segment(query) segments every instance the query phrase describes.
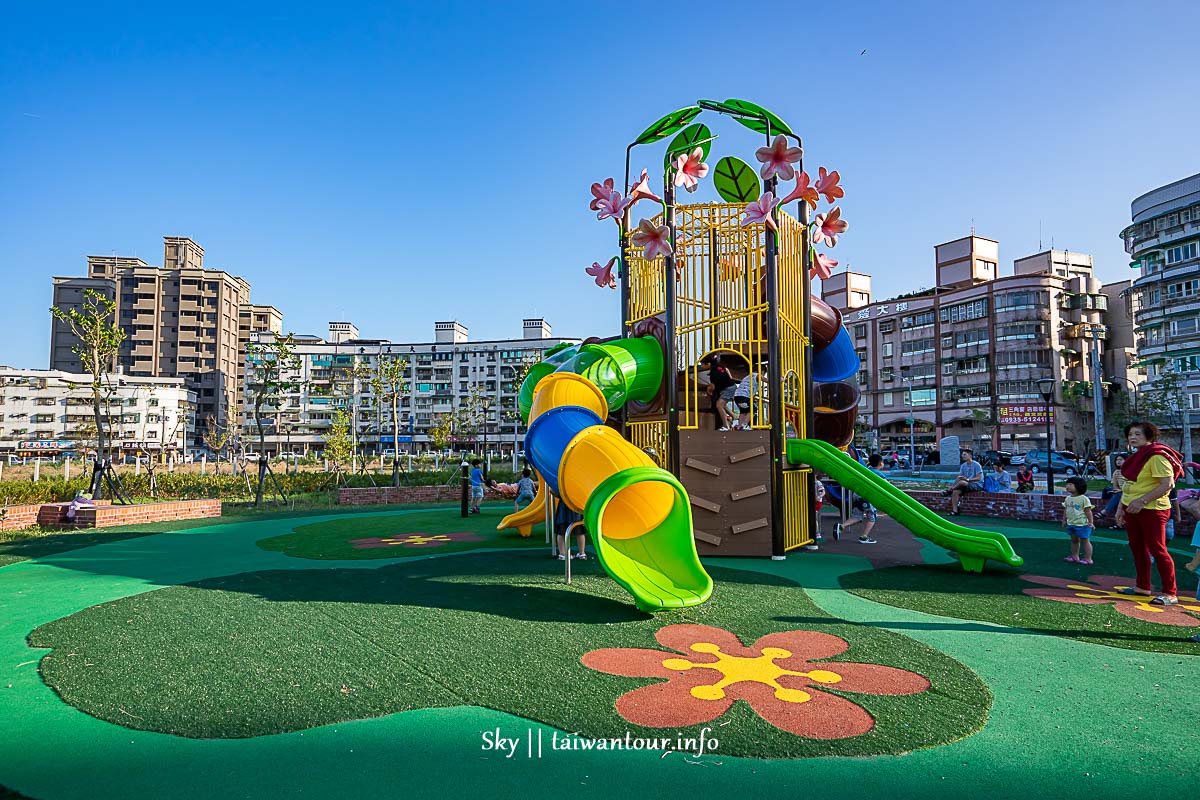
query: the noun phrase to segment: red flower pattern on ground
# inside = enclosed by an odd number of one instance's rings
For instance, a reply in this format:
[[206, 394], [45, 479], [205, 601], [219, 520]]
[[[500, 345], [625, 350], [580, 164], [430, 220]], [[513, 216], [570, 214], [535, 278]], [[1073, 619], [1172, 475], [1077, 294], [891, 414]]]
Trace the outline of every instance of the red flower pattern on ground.
[[1063, 579], [1045, 576], [1034, 576], [1022, 575], [1021, 579], [1052, 588], [1030, 588], [1024, 590], [1024, 594], [1050, 600], [1087, 605], [1115, 604], [1116, 611], [1134, 619], [1162, 624], [1189, 627], [1197, 626], [1197, 618], [1188, 612], [1200, 614], [1200, 601], [1189, 601], [1181, 597], [1179, 605], [1165, 606], [1151, 605], [1154, 596], [1124, 595], [1121, 590], [1134, 585], [1132, 579], [1106, 575], [1092, 575], [1087, 581]]
[[354, 549], [384, 548], [393, 546], [416, 547], [437, 547], [450, 542], [467, 541], [484, 541], [483, 537], [471, 532], [455, 532], [446, 534], [409, 533], [386, 537], [372, 537], [349, 540]]
[[838, 691], [882, 695], [908, 695], [926, 691], [931, 683], [919, 674], [886, 665], [822, 661], [847, 651], [847, 641], [826, 633], [798, 630], [767, 634], [746, 648], [735, 634], [720, 628], [691, 624], [665, 626], [656, 632], [657, 642], [687, 656], [660, 650], [636, 648], [609, 648], [588, 652], [580, 661], [589, 668], [612, 675], [666, 679], [628, 692], [616, 700], [615, 708], [623, 718], [634, 724], [657, 728], [689, 726], [713, 721], [728, 711], [738, 699], [745, 701], [763, 720], [794, 735], [816, 739], [838, 739], [861, 735], [873, 729], [876, 721], [867, 710], [852, 701], [822, 690], [827, 687]]

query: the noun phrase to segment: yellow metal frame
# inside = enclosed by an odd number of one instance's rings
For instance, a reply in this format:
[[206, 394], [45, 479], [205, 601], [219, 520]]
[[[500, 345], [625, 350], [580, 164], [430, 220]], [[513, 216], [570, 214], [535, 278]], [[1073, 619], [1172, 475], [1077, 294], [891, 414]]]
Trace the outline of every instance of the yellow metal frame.
[[[714, 352], [738, 354], [755, 368], [773, 351], [768, 340], [768, 313], [765, 252], [766, 232], [764, 225], [741, 226], [742, 204], [711, 203], [676, 206], [675, 277], [675, 335], [676, 369], [687, 376], [678, 395], [679, 429], [696, 431], [700, 426], [700, 410], [709, 403], [699, 384], [700, 362]], [[808, 378], [805, 366], [803, 251], [807, 246], [807, 231], [799, 221], [777, 208], [774, 214], [778, 225], [777, 292], [780, 339], [774, 349], [783, 378], [779, 386], [771, 386], [764, 377], [752, 402], [752, 428], [770, 429], [766, 403], [772, 397], [784, 402], [785, 436], [807, 437]], [[629, 325], [665, 313], [665, 260], [646, 261], [637, 250], [626, 253], [629, 278]], [[784, 472], [785, 549], [793, 549], [813, 540], [807, 526], [809, 469]], [[639, 448], [651, 448], [665, 457], [666, 421], [630, 422], [630, 438]], [[661, 214], [654, 223], [662, 225]]]

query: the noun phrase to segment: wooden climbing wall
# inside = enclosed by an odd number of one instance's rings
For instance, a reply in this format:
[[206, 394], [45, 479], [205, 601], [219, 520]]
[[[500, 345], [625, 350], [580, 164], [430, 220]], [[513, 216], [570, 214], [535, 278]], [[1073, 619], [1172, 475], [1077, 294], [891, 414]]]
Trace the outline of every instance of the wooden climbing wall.
[[680, 449], [680, 478], [688, 493], [692, 507], [694, 532], [698, 552], [702, 555], [743, 556], [762, 556], [771, 552], [771, 467], [769, 430], [719, 432], [707, 430], [681, 430]]

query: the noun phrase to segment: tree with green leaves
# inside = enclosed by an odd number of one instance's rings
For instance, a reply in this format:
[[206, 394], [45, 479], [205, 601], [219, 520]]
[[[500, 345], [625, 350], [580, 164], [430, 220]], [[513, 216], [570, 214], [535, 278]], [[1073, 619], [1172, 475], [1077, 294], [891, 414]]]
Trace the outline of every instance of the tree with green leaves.
[[397, 488], [400, 484], [399, 459], [399, 399], [408, 392], [408, 383], [409, 365], [406, 359], [395, 356], [385, 358], [382, 354], [378, 357], [370, 378], [370, 384], [375, 397], [377, 413], [378, 429], [382, 434], [382, 407], [385, 402], [390, 405], [390, 422], [393, 444], [392, 482]]
[[213, 451], [215, 458], [215, 464], [216, 474], [220, 475], [220, 465], [221, 453], [231, 444], [232, 435], [229, 430], [220, 426], [215, 416], [210, 414], [206, 418], [206, 426], [203, 433], [202, 440], [207, 447]]
[[[251, 342], [247, 346], [247, 372], [246, 387], [253, 399], [252, 414], [259, 441], [258, 478], [255, 494], [255, 506], [261, 505], [265, 482], [270, 469], [266, 452], [264, 414], [269, 411], [278, 414], [284, 393], [297, 390], [300, 384], [297, 374], [300, 368], [300, 360], [296, 353], [293, 334], [281, 335], [274, 332], [271, 339]], [[276, 488], [285, 503], [286, 498], [280, 485], [275, 481]]]
[[341, 485], [344, 480], [344, 468], [352, 459], [354, 452], [354, 444], [351, 433], [351, 422], [347, 410], [339, 407], [334, 413], [331, 426], [326, 433], [324, 439], [324, 457], [332, 463], [334, 468], [334, 485]]
[[82, 308], [50, 308], [51, 315], [68, 328], [77, 341], [71, 349], [91, 376], [92, 405], [96, 428], [97, 454], [93, 462], [91, 493], [94, 498], [99, 498], [104, 474], [106, 448], [108, 444], [108, 421], [103, 408], [106, 404], [106, 394], [111, 386], [110, 376], [115, 366], [115, 360], [125, 335], [116, 320], [116, 302], [100, 292], [84, 288]]
[[435, 416], [433, 423], [427, 430], [427, 436], [434, 449], [439, 451], [446, 450], [454, 436], [455, 426], [455, 420], [454, 415], [447, 413], [440, 413]]

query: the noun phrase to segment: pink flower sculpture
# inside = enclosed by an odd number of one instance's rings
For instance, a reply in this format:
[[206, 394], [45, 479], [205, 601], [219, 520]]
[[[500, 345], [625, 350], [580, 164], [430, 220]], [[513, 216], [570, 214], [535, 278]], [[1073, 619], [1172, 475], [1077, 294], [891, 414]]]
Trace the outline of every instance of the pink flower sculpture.
[[825, 254], [813, 251], [813, 265], [810, 269], [810, 277], [817, 277], [823, 280], [830, 278], [833, 270], [838, 266], [838, 261], [827, 256]]
[[640, 221], [638, 229], [631, 235], [631, 240], [634, 245], [644, 247], [644, 258], [650, 262], [660, 255], [668, 256], [672, 254], [672, 249], [669, 239], [669, 229], [666, 225], [656, 226], [649, 220], [644, 219]]
[[844, 190], [839, 186], [840, 176], [836, 170], [828, 174], [824, 167], [819, 167], [819, 176], [815, 186], [816, 191], [824, 196], [827, 202], [832, 204], [837, 199], [844, 197]]
[[602, 267], [598, 262], [594, 262], [591, 267], [585, 268], [585, 272], [589, 275], [595, 277], [595, 282], [597, 286], [615, 289], [617, 285], [616, 277], [613, 274], [613, 269], [617, 261], [617, 257], [613, 257], [607, 264]]
[[799, 161], [802, 156], [802, 149], [798, 147], [788, 147], [786, 138], [783, 134], [776, 136], [769, 147], [758, 148], [756, 152], [756, 159], [763, 163], [760, 173], [764, 179], [768, 179], [773, 175], [778, 174], [783, 180], [791, 180], [794, 176], [795, 171], [791, 164]]
[[1200, 624], [1200, 601], [1190, 601], [1182, 597], [1180, 604], [1168, 606], [1157, 606], [1152, 604], [1153, 596], [1127, 595], [1121, 591], [1131, 585], [1131, 579], [1105, 575], [1092, 575], [1087, 581], [1063, 579], [1045, 576], [1021, 575], [1023, 580], [1049, 588], [1030, 588], [1024, 590], [1024, 594], [1054, 601], [1088, 605], [1102, 605], [1113, 604], [1116, 611], [1128, 617], [1144, 621], [1184, 627], [1194, 627]]
[[627, 207], [631, 207], [637, 202], [644, 199], [651, 200], [658, 203], [662, 203], [662, 198], [654, 193], [649, 187], [648, 173], [646, 169], [643, 169], [639, 178], [630, 190], [627, 200]]
[[777, 230], [777, 226], [771, 212], [777, 202], [772, 192], [766, 192], [757, 200], [748, 204], [744, 209], [740, 224], [744, 226], [761, 223], [773, 231]]
[[703, 149], [698, 147], [689, 153], [678, 156], [674, 163], [676, 174], [674, 180], [674, 186], [683, 185], [688, 192], [696, 192], [699, 180], [708, 174], [709, 166], [702, 161], [703, 155]]
[[848, 223], [840, 218], [841, 212], [840, 207], [834, 207], [830, 212], [816, 215], [813, 223], [814, 227], [813, 239], [815, 244], [827, 244], [831, 246], [836, 246], [839, 236], [848, 229]]
[[628, 204], [624, 199], [621, 193], [614, 189], [614, 179], [610, 178], [601, 183], [592, 183], [591, 190], [594, 199], [589, 203], [589, 208], [599, 212], [597, 218], [601, 220], [612, 217], [619, 226], [621, 222], [620, 218]]
[[590, 651], [579, 659], [585, 667], [605, 674], [655, 681], [628, 691], [614, 701], [616, 713], [632, 724], [655, 728], [678, 728], [709, 723], [727, 714], [739, 700], [770, 725], [796, 736], [821, 740], [837, 740], [863, 735], [874, 729], [876, 721], [868, 710], [842, 694], [898, 697], [926, 692], [932, 684], [926, 677], [908, 670], [870, 663], [828, 660], [850, 649], [847, 640], [818, 631], [794, 630], [766, 634], [747, 647], [734, 633], [721, 628], [695, 624], [672, 624], [656, 631], [656, 642], [670, 650], [639, 648], [608, 648]]
[[805, 172], [801, 171], [796, 176], [796, 188], [779, 202], [784, 205], [797, 200], [801, 200], [807, 202], [813, 210], [816, 208], [819, 200], [819, 195], [817, 189], [810, 185], [810, 176]]

